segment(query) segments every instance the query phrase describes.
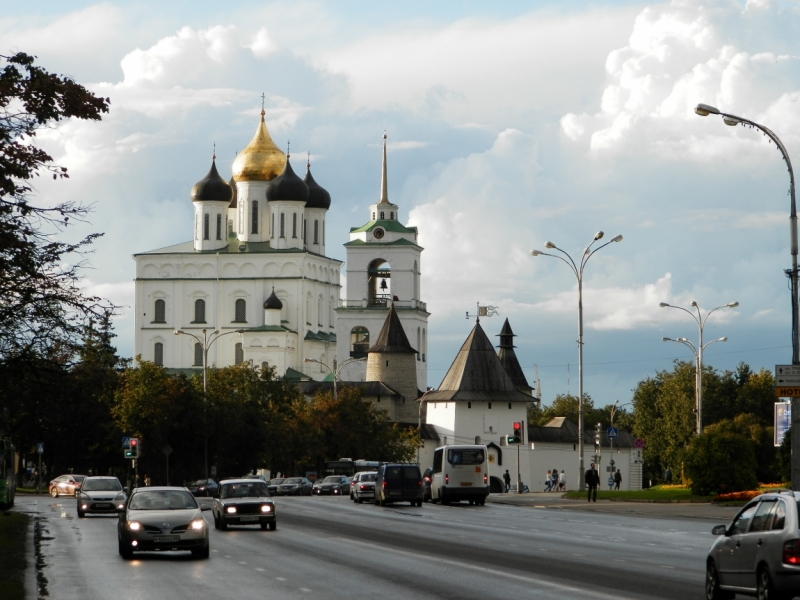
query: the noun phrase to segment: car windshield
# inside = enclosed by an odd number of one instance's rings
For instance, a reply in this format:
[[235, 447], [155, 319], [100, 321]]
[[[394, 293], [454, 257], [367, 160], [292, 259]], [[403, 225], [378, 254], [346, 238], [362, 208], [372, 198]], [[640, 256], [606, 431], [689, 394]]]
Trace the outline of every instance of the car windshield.
[[80, 475], [74, 475], [73, 477], [76, 482], [83, 482], [86, 478], [86, 476]]
[[129, 510], [174, 510], [197, 509], [198, 505], [192, 494], [179, 490], [149, 490], [135, 493], [131, 498], [129, 505]]
[[482, 449], [476, 450], [459, 450], [449, 449], [447, 455], [448, 462], [453, 465], [481, 465], [484, 461], [484, 453]]
[[284, 481], [284, 484], [292, 484], [296, 485], [304, 483], [302, 478], [289, 478]]
[[376, 479], [377, 473], [363, 473], [361, 476], [359, 481], [363, 483], [364, 482], [374, 482]]
[[203, 479], [192, 482], [188, 485], [192, 486], [206, 486], [208, 482], [204, 479]]
[[116, 478], [102, 479], [94, 479], [88, 478], [83, 482], [82, 489], [84, 491], [122, 491], [122, 487], [120, 483]]
[[322, 483], [341, 483], [342, 480], [340, 476], [329, 476], [324, 479]]
[[262, 482], [249, 482], [247, 483], [235, 483], [223, 485], [220, 494], [221, 498], [235, 498], [258, 497], [269, 497], [270, 495], [266, 484]]

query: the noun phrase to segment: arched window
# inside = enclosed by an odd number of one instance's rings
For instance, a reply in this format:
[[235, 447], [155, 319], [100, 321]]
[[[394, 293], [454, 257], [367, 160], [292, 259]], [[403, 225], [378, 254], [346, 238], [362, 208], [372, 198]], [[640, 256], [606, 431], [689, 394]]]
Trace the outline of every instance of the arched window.
[[246, 323], [246, 301], [243, 299], [237, 299], [235, 302], [235, 315], [234, 322], [241, 323]]
[[380, 305], [386, 306], [388, 301], [392, 299], [391, 282], [391, 266], [384, 259], [380, 258], [374, 260], [369, 264], [367, 272], [368, 282], [368, 303], [373, 306]]
[[417, 340], [416, 351], [417, 349], [416, 355], [418, 362], [421, 358], [421, 331], [419, 327], [418, 326], [417, 333]]
[[367, 356], [367, 352], [370, 344], [369, 336], [369, 332], [367, 328], [362, 326], [356, 326], [351, 331], [351, 341], [350, 356], [354, 358], [362, 358]]
[[391, 212], [390, 213], [390, 219], [392, 220], [394, 219], [394, 215], [393, 211]]
[[385, 214], [382, 210], [380, 213], [380, 219], [383, 220], [385, 219]]
[[293, 238], [297, 238], [297, 214], [293, 212], [292, 217], [292, 236]]
[[322, 327], [323, 325], [323, 299], [319, 297], [318, 304], [318, 326]]
[[205, 314], [205, 300], [201, 299], [196, 299], [194, 305], [194, 323], [206, 323]]
[[285, 217], [284, 213], [280, 213], [280, 236], [281, 238], [285, 237]]
[[221, 240], [222, 232], [222, 216], [223, 215], [219, 214], [216, 217], [216, 238], [217, 240]]
[[252, 219], [251, 234], [258, 234], [258, 201], [253, 201], [252, 206]]
[[241, 364], [244, 360], [244, 355], [242, 343], [235, 343], [235, 365]]
[[201, 343], [194, 343], [194, 361], [193, 366], [203, 366], [203, 351]]
[[154, 346], [154, 360], [155, 364], [159, 366], [163, 366], [163, 343], [157, 341]]
[[315, 219], [314, 224], [314, 230], [313, 243], [318, 245], [319, 241], [319, 221]]
[[306, 220], [304, 217], [302, 227], [302, 239], [305, 240], [306, 238]]
[[209, 237], [209, 223], [210, 217], [208, 213], [204, 214], [203, 235], [203, 239], [208, 241]]
[[165, 301], [162, 299], [157, 299], [155, 302], [155, 314], [154, 323], [165, 323]]
[[374, 221], [376, 217], [376, 213], [374, 211], [372, 214], [372, 220]]
[[325, 242], [325, 223], [323, 220], [322, 225], [322, 243], [324, 246]]
[[275, 238], [274, 237], [275, 221], [275, 217], [274, 212], [271, 216], [271, 237]]
[[422, 331], [422, 361], [425, 362], [426, 360], [427, 341], [426, 338], [426, 331], [424, 328]]

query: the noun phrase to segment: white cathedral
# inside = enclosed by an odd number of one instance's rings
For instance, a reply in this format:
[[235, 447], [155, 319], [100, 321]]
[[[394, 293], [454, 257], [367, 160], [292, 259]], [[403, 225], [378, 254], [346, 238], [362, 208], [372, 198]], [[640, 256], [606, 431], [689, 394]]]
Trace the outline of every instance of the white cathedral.
[[[347, 252], [347, 291], [342, 298], [340, 279], [342, 261], [326, 256], [325, 216], [331, 204], [331, 195], [314, 181], [308, 164], [304, 179], [294, 173], [288, 157], [274, 143], [266, 129], [263, 109], [255, 136], [233, 162], [230, 184], [219, 175], [214, 159], [207, 175], [190, 190], [194, 209], [193, 240], [135, 255], [135, 355], [171, 369], [200, 368], [203, 364], [203, 345], [208, 348], [208, 366], [222, 367], [247, 361], [276, 368], [278, 375], [291, 379], [325, 380], [333, 370], [350, 358], [362, 358], [383, 326], [392, 304], [416, 353], [418, 389], [424, 390], [427, 382], [427, 308], [420, 298], [420, 248], [415, 227], [402, 226], [398, 206], [388, 201], [386, 141], [384, 137], [380, 202], [371, 205], [368, 223], [351, 229]], [[366, 361], [353, 362], [341, 368], [339, 380], [365, 381]], [[188, 335], [174, 335], [179, 330]]]

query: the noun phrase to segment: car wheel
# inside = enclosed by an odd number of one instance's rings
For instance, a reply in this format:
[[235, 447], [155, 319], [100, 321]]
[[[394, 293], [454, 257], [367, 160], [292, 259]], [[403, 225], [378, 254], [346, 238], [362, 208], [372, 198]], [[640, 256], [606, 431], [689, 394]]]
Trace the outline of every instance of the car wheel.
[[214, 514], [214, 525], [215, 529], [219, 530], [220, 528], [220, 520], [216, 514]]
[[379, 496], [379, 502], [378, 502], [380, 506], [384, 506], [386, 505], [386, 501], [382, 491]]
[[220, 525], [219, 529], [223, 531], [226, 531], [228, 527], [227, 523], [220, 517], [219, 522], [220, 520]]
[[78, 517], [81, 518], [85, 518], [86, 514], [84, 511], [78, 510], [77, 513]]
[[268, 528], [268, 523], [260, 523], [260, 527], [262, 531], [266, 531]]
[[122, 542], [121, 538], [118, 538], [119, 549], [119, 553], [122, 557], [122, 558], [126, 560], [130, 560], [133, 556], [133, 552], [126, 546]]
[[733, 594], [720, 590], [719, 585], [719, 579], [717, 570], [713, 562], [709, 561], [707, 566], [706, 581], [706, 596], [707, 600], [727, 600], [733, 598]]
[[770, 575], [769, 570], [766, 566], [762, 566], [759, 570], [757, 576], [757, 596], [758, 600], [782, 600], [787, 597], [783, 594], [779, 594], [775, 589]]
[[439, 497], [442, 504], [443, 505], [449, 505], [451, 501], [447, 498], [445, 496], [442, 489], [440, 489], [439, 492]]
[[191, 551], [194, 558], [203, 559], [208, 559], [210, 556], [210, 544], [206, 544], [205, 546], [199, 549], [192, 549]]
[[59, 495], [57, 487], [53, 486], [51, 489], [50, 495], [54, 498], [58, 498]]
[[269, 526], [269, 530], [271, 531], [275, 531], [277, 528], [277, 521], [273, 521], [268, 524]]
[[356, 500], [358, 504], [361, 504], [363, 501], [364, 500], [360, 497]]

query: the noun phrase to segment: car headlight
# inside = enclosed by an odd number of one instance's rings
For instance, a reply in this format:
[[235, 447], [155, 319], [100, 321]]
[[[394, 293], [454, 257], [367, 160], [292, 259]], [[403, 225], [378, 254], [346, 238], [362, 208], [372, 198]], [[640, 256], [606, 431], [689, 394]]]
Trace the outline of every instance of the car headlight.
[[195, 531], [199, 531], [203, 529], [205, 527], [205, 523], [204, 519], [196, 519], [191, 522], [191, 529]]
[[126, 523], [127, 530], [128, 529], [132, 531], [138, 531], [142, 529], [142, 525], [138, 522], [134, 521], [130, 521]]
[[261, 510], [262, 512], [266, 513], [271, 512], [272, 508], [270, 505], [262, 505]]
[[117, 502], [124, 501], [125, 499], [126, 498], [124, 493], [122, 492], [121, 492], [115, 496], [114, 501]]
[[230, 506], [226, 508], [226, 512], [230, 514], [234, 514], [237, 512], [236, 507], [232, 506]]

